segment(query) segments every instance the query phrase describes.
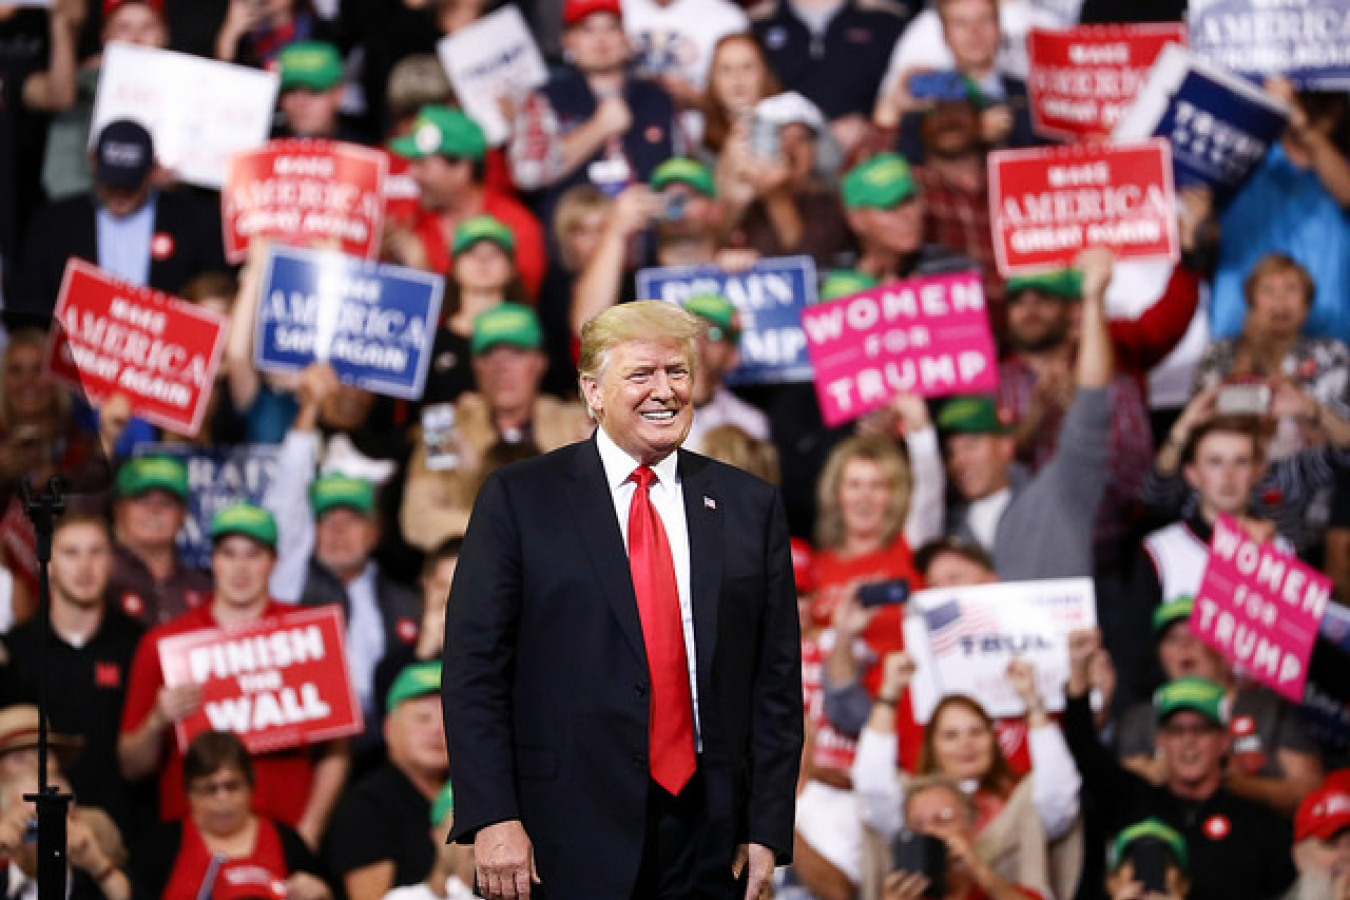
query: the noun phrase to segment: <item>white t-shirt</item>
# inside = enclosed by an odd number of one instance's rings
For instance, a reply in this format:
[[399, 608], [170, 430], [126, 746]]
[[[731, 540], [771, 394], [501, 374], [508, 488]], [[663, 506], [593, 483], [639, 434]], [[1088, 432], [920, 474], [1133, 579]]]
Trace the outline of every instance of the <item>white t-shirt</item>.
[[676, 74], [700, 89], [705, 86], [714, 48], [718, 41], [727, 34], [746, 32], [750, 26], [746, 14], [730, 0], [676, 0], [663, 4], [650, 0], [622, 0], [623, 24], [634, 47], [634, 61], [638, 71], [644, 74]]
[[[952, 69], [955, 63], [944, 37], [941, 23], [935, 9], [927, 8], [918, 14], [909, 24], [894, 47], [881, 88], [882, 93], [889, 91], [902, 72], [917, 69], [939, 71]], [[1025, 45], [1026, 36], [1032, 28], [1059, 29], [1072, 26], [1077, 18], [1067, 18], [1026, 0], [1000, 0], [999, 13], [1002, 38], [996, 65], [998, 73], [1025, 80], [1028, 74], [1028, 63]]]

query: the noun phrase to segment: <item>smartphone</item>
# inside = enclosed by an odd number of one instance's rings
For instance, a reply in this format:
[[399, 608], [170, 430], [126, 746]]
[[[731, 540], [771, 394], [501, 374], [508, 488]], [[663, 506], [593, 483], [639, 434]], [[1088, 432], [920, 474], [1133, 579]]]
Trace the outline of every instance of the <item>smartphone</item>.
[[21, 840], [22, 844], [36, 844], [38, 839], [38, 819], [35, 817], [30, 817], [25, 820], [25, 825]]
[[1167, 894], [1166, 871], [1172, 854], [1167, 846], [1160, 840], [1145, 838], [1130, 845], [1125, 857], [1133, 862], [1134, 872], [1134, 879], [1142, 885], [1145, 893]]
[[780, 134], [780, 126], [763, 115], [752, 115], [750, 122], [749, 135], [749, 146], [752, 154], [762, 159], [771, 160], [778, 158], [781, 149]]
[[964, 78], [958, 71], [940, 71], [917, 73], [911, 76], [906, 83], [910, 96], [916, 100], [931, 101], [955, 101], [966, 100], [969, 96]]
[[903, 604], [908, 598], [910, 594], [910, 586], [908, 580], [903, 578], [869, 583], [859, 586], [857, 593], [858, 602], [862, 607], [869, 608]]
[[422, 436], [427, 468], [433, 471], [440, 471], [457, 468], [459, 463], [456, 439], [455, 406], [450, 403], [426, 405], [421, 412]]
[[924, 897], [939, 898], [946, 894], [945, 879], [947, 860], [947, 846], [941, 839], [902, 828], [892, 842], [892, 870], [921, 874], [927, 878], [929, 883], [923, 894]]
[[1254, 416], [1264, 416], [1268, 414], [1271, 400], [1271, 389], [1266, 383], [1236, 383], [1222, 385], [1215, 400], [1215, 411], [1221, 415]]

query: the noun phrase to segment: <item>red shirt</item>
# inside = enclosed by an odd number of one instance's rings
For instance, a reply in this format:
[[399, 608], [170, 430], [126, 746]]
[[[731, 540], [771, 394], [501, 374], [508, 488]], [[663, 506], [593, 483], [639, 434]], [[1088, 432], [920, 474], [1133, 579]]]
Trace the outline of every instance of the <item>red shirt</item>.
[[[297, 824], [308, 802], [313, 771], [310, 753], [307, 747], [253, 755], [254, 783], [252, 798], [252, 810], [293, 827]], [[122, 735], [132, 733], [142, 725], [155, 707], [164, 679], [159, 657], [159, 642], [167, 637], [197, 630], [218, 627], [208, 602], [150, 630], [140, 642], [132, 663], [121, 723]], [[179, 749], [174, 729], [167, 729], [164, 740], [166, 744], [160, 768], [160, 796], [161, 818], [167, 821], [185, 818], [187, 811], [187, 800], [183, 780], [183, 752]], [[296, 608], [270, 600], [261, 617], [284, 617]]]
[[[485, 191], [483, 195], [483, 212], [500, 220], [512, 231], [515, 241], [514, 261], [517, 273], [529, 295], [527, 299], [533, 302], [537, 297], [544, 278], [547, 262], [543, 231], [538, 221], [530, 211], [519, 202], [501, 194]], [[430, 269], [440, 274], [449, 274], [452, 262], [449, 243], [442, 231], [439, 216], [433, 211], [422, 209], [412, 228], [425, 248]]]
[[[872, 553], [846, 559], [829, 550], [819, 550], [815, 560], [818, 594], [833, 586], [841, 587], [854, 580], [873, 581], [900, 578], [908, 579], [912, 592], [923, 588], [923, 579], [914, 567], [911, 552], [903, 537], [899, 535], [889, 547]], [[881, 608], [862, 635], [866, 658], [859, 661], [862, 685], [875, 699], [882, 677], [881, 662], [887, 654], [905, 649], [902, 626], [903, 606], [889, 606]], [[900, 748], [900, 765], [908, 771], [914, 771], [921, 745], [923, 730], [915, 721], [909, 696], [907, 691], [897, 706], [897, 732]]]

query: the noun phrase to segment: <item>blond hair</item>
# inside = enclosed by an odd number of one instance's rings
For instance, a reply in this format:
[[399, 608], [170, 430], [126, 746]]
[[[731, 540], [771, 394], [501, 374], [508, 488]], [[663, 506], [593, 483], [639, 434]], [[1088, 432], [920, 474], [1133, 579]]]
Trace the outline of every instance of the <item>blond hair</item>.
[[[657, 300], [640, 300], [610, 307], [586, 322], [581, 329], [581, 344], [578, 367], [581, 380], [600, 381], [613, 350], [623, 344], [633, 342], [655, 342], [681, 350], [692, 378], [697, 376], [697, 338], [706, 330], [706, 322], [673, 303]], [[583, 389], [582, 402], [587, 403]]]
[[912, 482], [908, 461], [892, 441], [875, 436], [854, 436], [837, 445], [830, 454], [818, 482], [816, 540], [817, 548], [837, 550], [844, 546], [847, 537], [844, 514], [838, 497], [844, 471], [848, 463], [856, 459], [866, 460], [877, 464], [892, 486], [883, 526], [883, 544], [888, 545], [901, 533], [908, 511]]
[[703, 437], [701, 452], [705, 455], [748, 472], [772, 484], [778, 484], [780, 477], [780, 464], [777, 449], [771, 441], [754, 438], [738, 425], [725, 424], [711, 429]]

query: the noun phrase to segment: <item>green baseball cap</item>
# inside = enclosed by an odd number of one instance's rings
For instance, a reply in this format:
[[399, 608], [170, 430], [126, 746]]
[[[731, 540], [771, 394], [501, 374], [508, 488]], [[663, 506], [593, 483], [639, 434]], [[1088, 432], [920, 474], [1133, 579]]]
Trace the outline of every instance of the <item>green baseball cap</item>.
[[1158, 721], [1162, 722], [1174, 713], [1183, 710], [1190, 710], [1200, 713], [1217, 726], [1227, 726], [1228, 714], [1226, 696], [1223, 688], [1214, 682], [1199, 677], [1184, 677], [1165, 684], [1155, 693], [1154, 701]]
[[348, 508], [365, 515], [371, 515], [375, 509], [375, 493], [373, 484], [369, 481], [341, 474], [328, 474], [316, 479], [310, 488], [310, 501], [313, 514], [316, 519], [333, 508]]
[[324, 91], [340, 83], [344, 77], [342, 60], [337, 48], [327, 42], [313, 41], [300, 41], [285, 46], [277, 56], [280, 73], [280, 90], [284, 91], [299, 87], [319, 91]]
[[415, 699], [439, 692], [441, 685], [442, 667], [440, 661], [430, 660], [411, 664], [403, 668], [395, 679], [387, 694], [386, 709], [391, 712], [401, 703], [407, 700]]
[[457, 255], [479, 241], [486, 240], [495, 244], [509, 255], [514, 254], [515, 246], [515, 237], [510, 228], [498, 219], [490, 215], [481, 214], [462, 221], [455, 229], [452, 245], [452, 253]]
[[1125, 851], [1133, 844], [1143, 840], [1154, 840], [1162, 842], [1169, 850], [1180, 869], [1184, 871], [1188, 869], [1188, 855], [1185, 841], [1179, 833], [1159, 819], [1149, 818], [1129, 826], [1120, 832], [1110, 846], [1109, 867], [1114, 872], [1125, 859]]
[[152, 490], [163, 490], [171, 494], [181, 502], [186, 502], [189, 494], [189, 486], [187, 470], [183, 462], [175, 458], [162, 456], [146, 456], [133, 458], [125, 462], [117, 473], [116, 486], [118, 494], [123, 497], [138, 497]]
[[270, 511], [248, 503], [241, 503], [218, 510], [211, 519], [209, 530], [210, 537], [213, 542], [230, 535], [243, 535], [275, 551], [278, 541], [278, 531], [275, 519]]
[[1083, 277], [1081, 272], [1075, 269], [1063, 269], [1052, 272], [1032, 275], [1012, 277], [1006, 283], [1006, 295], [1010, 298], [1025, 290], [1036, 290], [1044, 294], [1068, 301], [1076, 301], [1082, 299], [1083, 289]]
[[406, 159], [416, 160], [435, 155], [480, 161], [486, 153], [486, 139], [480, 126], [460, 109], [432, 104], [421, 109], [407, 134], [389, 142], [388, 146], [391, 152]]
[[1152, 624], [1156, 635], [1160, 638], [1173, 623], [1190, 619], [1194, 606], [1194, 597], [1189, 595], [1182, 595], [1155, 608], [1152, 618]]
[[534, 310], [522, 305], [505, 303], [479, 314], [473, 321], [471, 343], [471, 354], [478, 356], [498, 346], [509, 346], [524, 350], [537, 351], [543, 348], [543, 333], [540, 321]]
[[430, 820], [433, 828], [438, 827], [443, 823], [447, 815], [454, 811], [453, 793], [451, 783], [447, 781], [445, 785], [439, 790], [431, 806], [430, 813]]
[[709, 339], [716, 341], [726, 340], [732, 343], [738, 342], [741, 332], [739, 314], [735, 306], [728, 299], [716, 294], [697, 294], [686, 299], [683, 304], [685, 309], [709, 322], [710, 326], [707, 332]]
[[880, 285], [878, 280], [864, 273], [853, 270], [837, 270], [828, 273], [822, 282], [818, 294], [820, 302], [825, 302], [856, 294]]
[[850, 210], [862, 208], [890, 209], [917, 195], [918, 189], [908, 163], [896, 153], [882, 153], [863, 162], [851, 169], [845, 177], [842, 188], [844, 206]]
[[952, 398], [943, 405], [938, 415], [937, 425], [939, 430], [950, 433], [969, 434], [1009, 434], [1014, 428], [1000, 410], [995, 398], [985, 395], [967, 395]]
[[707, 166], [697, 161], [684, 157], [676, 157], [667, 160], [659, 165], [654, 171], [651, 180], [651, 187], [659, 191], [671, 184], [685, 184], [705, 196], [711, 198], [717, 196], [712, 174]]

